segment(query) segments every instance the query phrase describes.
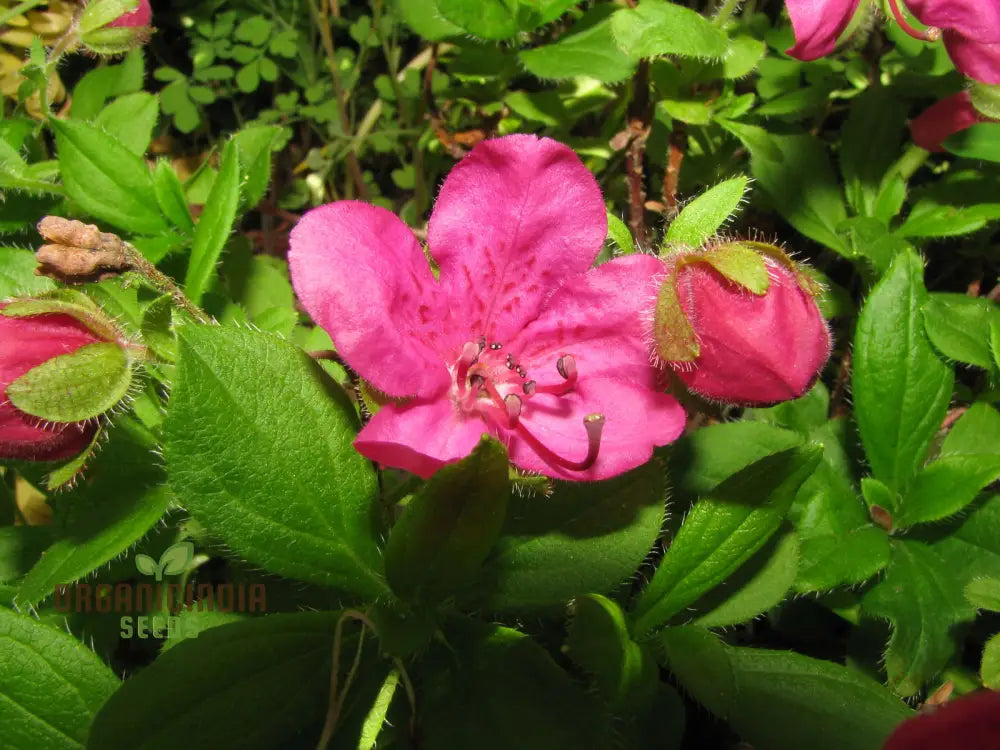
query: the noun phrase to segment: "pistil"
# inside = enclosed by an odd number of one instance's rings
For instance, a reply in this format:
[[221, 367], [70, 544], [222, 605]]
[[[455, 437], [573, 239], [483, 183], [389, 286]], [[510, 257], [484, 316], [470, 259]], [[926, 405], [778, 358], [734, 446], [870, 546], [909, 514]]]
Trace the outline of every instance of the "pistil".
[[896, 21], [902, 30], [910, 36], [922, 41], [934, 42], [941, 38], [941, 29], [932, 26], [922, 31], [921, 31], [912, 26], [904, 16], [898, 4], [898, 0], [888, 0], [889, 7]]
[[588, 443], [587, 455], [581, 461], [573, 461], [558, 454], [544, 444], [521, 423], [517, 424], [518, 433], [529, 443], [538, 454], [551, 464], [573, 471], [584, 471], [590, 468], [595, 462], [599, 453], [605, 418], [603, 414], [591, 414], [583, 418], [583, 423], [587, 433]]

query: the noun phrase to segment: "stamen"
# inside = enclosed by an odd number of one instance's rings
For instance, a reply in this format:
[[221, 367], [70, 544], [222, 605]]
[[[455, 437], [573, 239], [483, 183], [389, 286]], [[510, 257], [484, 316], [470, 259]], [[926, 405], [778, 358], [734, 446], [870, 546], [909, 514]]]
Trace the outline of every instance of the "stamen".
[[591, 414], [583, 418], [584, 425], [588, 439], [588, 452], [582, 461], [571, 461], [557, 454], [539, 441], [537, 437], [527, 430], [523, 424], [518, 422], [516, 426], [520, 434], [532, 447], [537, 453], [550, 463], [574, 471], [584, 471], [592, 467], [598, 456], [605, 419], [604, 414]]
[[522, 387], [525, 394], [530, 397], [535, 393], [536, 389], [536, 381], [531, 380], [524, 383]]
[[523, 366], [519, 365], [515, 368], [518, 374], [521, 378], [525, 378], [527, 373], [527, 372]]
[[918, 30], [910, 24], [908, 20], [904, 17], [898, 4], [898, 0], [888, 0], [889, 7], [896, 21], [902, 30], [909, 35], [919, 40], [933, 42], [938, 41], [941, 37], [941, 29], [932, 26], [922, 31]]
[[478, 343], [479, 352], [480, 354], [485, 350], [486, 346], [486, 340], [485, 336], [480, 336]]
[[480, 351], [477, 345], [472, 342], [467, 342], [464, 346], [460, 357], [457, 363], [456, 374], [456, 381], [460, 393], [465, 393], [467, 376], [470, 367], [478, 361]]
[[496, 351], [496, 350], [500, 350], [502, 348], [502, 344], [499, 342], [495, 342], [490, 344], [490, 349]]
[[506, 367], [511, 370], [513, 370], [516, 364], [514, 358], [512, 354], [508, 354], [506, 357]]
[[506, 408], [509, 426], [513, 429], [519, 422], [519, 417], [521, 413], [522, 405], [522, 399], [516, 394], [510, 393], [504, 399], [504, 404]]
[[575, 358], [571, 355], [566, 354], [560, 357], [556, 363], [556, 368], [559, 373], [566, 381], [562, 384], [543, 386], [537, 386], [534, 391], [542, 393], [549, 393], [555, 395], [562, 395], [572, 390], [577, 382], [578, 374]]

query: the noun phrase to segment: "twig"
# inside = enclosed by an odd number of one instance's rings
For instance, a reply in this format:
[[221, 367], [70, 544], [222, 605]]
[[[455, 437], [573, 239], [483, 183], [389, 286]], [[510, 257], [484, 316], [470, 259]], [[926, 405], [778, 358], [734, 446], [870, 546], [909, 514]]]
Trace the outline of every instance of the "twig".
[[686, 131], [684, 123], [679, 120], [675, 120], [669, 141], [667, 163], [663, 185], [663, 201], [666, 208], [667, 219], [671, 219], [678, 213], [678, 202], [677, 198], [680, 170], [685, 155]]
[[632, 88], [632, 99], [629, 107], [628, 120], [628, 130], [630, 138], [626, 153], [626, 167], [629, 195], [629, 226], [637, 244], [641, 247], [647, 246], [648, 238], [645, 222], [645, 198], [644, 173], [645, 145], [649, 130], [649, 72], [648, 61], [642, 60], [633, 79]]

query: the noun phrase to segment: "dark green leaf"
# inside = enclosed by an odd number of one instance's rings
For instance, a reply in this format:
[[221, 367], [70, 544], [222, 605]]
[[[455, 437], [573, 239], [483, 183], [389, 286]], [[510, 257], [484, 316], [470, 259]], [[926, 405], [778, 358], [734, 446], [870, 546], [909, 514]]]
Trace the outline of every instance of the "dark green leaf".
[[841, 134], [840, 168], [844, 178], [848, 202], [855, 212], [864, 216], [875, 216], [875, 209], [883, 177], [896, 157], [904, 130], [906, 110], [890, 90], [880, 86], [872, 86], [855, 98]]
[[642, 0], [637, 7], [617, 11], [612, 17], [612, 27], [618, 46], [635, 57], [646, 58], [670, 55], [704, 58], [723, 58], [727, 52], [728, 38], [724, 32], [695, 11], [661, 0]]
[[616, 46], [612, 33], [610, 17], [575, 33], [571, 32], [554, 43], [523, 51], [519, 55], [519, 59], [526, 69], [537, 77], [545, 79], [564, 79], [580, 76], [587, 76], [606, 83], [611, 83], [627, 79], [635, 70], [637, 57]]
[[988, 369], [993, 368], [993, 359], [990, 347], [990, 325], [1000, 321], [1000, 308], [988, 299], [953, 293], [933, 293], [922, 308], [924, 325], [928, 337], [937, 350], [950, 359]]
[[1000, 477], [1000, 453], [945, 455], [924, 467], [913, 480], [903, 496], [899, 513], [894, 516], [895, 525], [902, 527], [914, 524], [937, 521], [959, 512], [974, 500], [979, 491]]

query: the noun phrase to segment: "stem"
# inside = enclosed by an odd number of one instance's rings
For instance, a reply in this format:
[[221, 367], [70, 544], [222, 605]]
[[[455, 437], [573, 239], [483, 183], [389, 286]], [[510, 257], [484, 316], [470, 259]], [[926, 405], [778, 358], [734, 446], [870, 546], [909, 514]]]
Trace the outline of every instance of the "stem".
[[647, 232], [645, 222], [645, 210], [644, 167], [645, 145], [649, 130], [649, 101], [648, 60], [642, 60], [633, 79], [632, 99], [629, 106], [628, 127], [630, 138], [626, 154], [626, 168], [629, 193], [629, 225], [638, 246], [642, 247], [647, 244]]
[[[349, 689], [356, 675], [360, 662], [364, 637], [365, 627], [375, 632], [374, 623], [363, 613], [356, 610], [345, 610], [343, 614], [338, 620], [335, 630], [331, 668], [330, 699], [326, 720], [315, 750], [325, 750], [333, 736], [337, 722]], [[354, 661], [345, 679], [343, 689], [339, 688], [340, 653], [342, 645], [344, 623], [350, 619], [358, 620], [362, 626]]]
[[173, 280], [161, 272], [151, 263], [134, 247], [127, 243], [123, 243], [130, 267], [143, 276], [159, 291], [166, 294], [170, 294], [175, 304], [187, 312], [197, 321], [204, 324], [211, 322], [207, 315], [202, 309], [191, 302]]
[[679, 175], [685, 154], [686, 132], [684, 123], [675, 119], [669, 142], [667, 164], [664, 176], [663, 191], [663, 200], [667, 210], [666, 215], [671, 219], [678, 213], [678, 205], [677, 196], [679, 181]]
[[712, 24], [716, 26], [722, 26], [730, 19], [741, 3], [741, 0], [725, 0], [712, 20]]
[[897, 173], [904, 181], [908, 181], [912, 176], [926, 161], [930, 156], [930, 152], [918, 146], [911, 144], [904, 152], [904, 153], [890, 169], [888, 174]]

